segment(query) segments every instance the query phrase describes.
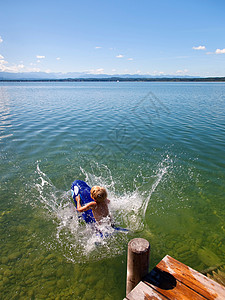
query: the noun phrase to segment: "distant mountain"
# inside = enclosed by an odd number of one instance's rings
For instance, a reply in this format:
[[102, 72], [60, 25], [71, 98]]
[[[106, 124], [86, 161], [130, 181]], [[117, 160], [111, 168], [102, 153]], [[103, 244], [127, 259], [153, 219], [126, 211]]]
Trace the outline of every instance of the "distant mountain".
[[98, 79], [103, 78], [112, 78], [110, 77], [117, 78], [200, 78], [196, 76], [190, 76], [184, 75], [186, 76], [164, 75], [160, 75], [156, 76], [150, 75], [128, 74], [115, 74], [111, 75], [107, 74], [93, 74], [81, 72], [58, 73], [34, 72], [14, 73], [4, 72], [0, 72], [0, 80], [34, 80], [63, 79], [73, 79], [82, 78], [80, 79], [94, 78]]

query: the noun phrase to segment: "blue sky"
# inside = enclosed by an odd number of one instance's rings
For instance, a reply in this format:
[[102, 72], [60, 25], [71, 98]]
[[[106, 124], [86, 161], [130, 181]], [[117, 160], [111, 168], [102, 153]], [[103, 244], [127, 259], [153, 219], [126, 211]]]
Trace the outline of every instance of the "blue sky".
[[225, 76], [225, 0], [191, 0], [187, 1], [179, 0], [146, 0], [142, 1], [124, 0], [87, 0], [79, 1], [73, 0], [54, 1], [48, 0], [42, 1], [18, 0], [2, 1], [0, 7], [0, 71], [11, 72], [84, 72], [92, 74], [144, 74], [157, 75], [164, 74], [202, 76]]

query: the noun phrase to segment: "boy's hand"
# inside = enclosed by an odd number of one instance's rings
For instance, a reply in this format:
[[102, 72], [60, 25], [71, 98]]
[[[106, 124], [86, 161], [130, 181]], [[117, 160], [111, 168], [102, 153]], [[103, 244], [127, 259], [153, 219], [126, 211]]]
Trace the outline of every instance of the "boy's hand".
[[79, 195], [75, 198], [77, 202], [79, 201], [80, 203], [80, 195]]

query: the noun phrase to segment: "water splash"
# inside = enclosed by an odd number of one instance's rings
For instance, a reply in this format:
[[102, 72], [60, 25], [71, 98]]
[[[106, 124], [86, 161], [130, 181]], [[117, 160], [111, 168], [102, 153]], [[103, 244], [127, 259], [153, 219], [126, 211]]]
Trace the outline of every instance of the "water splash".
[[152, 195], [161, 181], [164, 175], [167, 173], [171, 163], [172, 163], [172, 161], [167, 154], [167, 157], [160, 163], [155, 176], [155, 180], [149, 192], [148, 196], [146, 196], [143, 202], [141, 207], [143, 219], [145, 218], [146, 213], [148, 205]]
[[[39, 193], [39, 197], [37, 198], [37, 202], [40, 202], [46, 210], [50, 213], [57, 212], [60, 207], [64, 204], [65, 196], [65, 194], [67, 193], [58, 191], [49, 178], [45, 173], [41, 171], [39, 166], [39, 162], [37, 162], [37, 166], [36, 173], [38, 177], [35, 183], [35, 187], [38, 193]], [[39, 203], [35, 203], [38, 205], [39, 207]]]
[[[111, 233], [109, 228], [101, 228], [101, 231], [111, 238], [101, 238], [99, 234], [93, 233], [93, 228], [79, 219], [79, 216], [71, 200], [70, 191], [61, 191], [57, 189], [45, 173], [41, 169], [38, 161], [37, 165], [35, 182], [34, 187], [37, 194], [36, 207], [41, 207], [44, 215], [51, 219], [55, 226], [55, 234], [50, 237], [46, 244], [49, 248], [59, 248], [63, 255], [70, 261], [76, 262], [86, 260], [97, 260], [106, 257], [111, 257], [122, 253], [128, 241], [129, 233], [128, 235], [123, 232], [116, 232], [111, 228]], [[156, 189], [163, 177], [167, 172], [169, 165], [168, 158], [161, 163], [153, 176], [144, 176], [140, 173], [138, 176], [142, 178], [143, 184], [140, 186], [136, 185], [136, 177], [134, 181], [135, 189], [131, 192], [125, 192], [119, 195], [116, 191], [117, 180], [113, 178], [111, 170], [105, 165], [94, 164], [89, 172], [81, 168], [80, 169], [86, 182], [91, 186], [99, 184], [106, 187], [110, 201], [109, 208], [113, 219], [116, 225], [129, 228], [131, 234], [143, 230], [146, 211], [150, 201], [152, 194]]]

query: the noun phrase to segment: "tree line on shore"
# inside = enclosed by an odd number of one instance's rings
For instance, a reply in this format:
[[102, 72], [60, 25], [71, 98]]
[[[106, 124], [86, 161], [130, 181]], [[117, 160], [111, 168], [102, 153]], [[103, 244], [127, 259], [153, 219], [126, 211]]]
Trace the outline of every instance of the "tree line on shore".
[[0, 80], [0, 82], [225, 82], [225, 77], [216, 77], [196, 78], [184, 78], [175, 78], [177, 77], [171, 78], [165, 78], [167, 77], [159, 78], [125, 78], [115, 77], [111, 77], [109, 78], [77, 78], [55, 79], [4, 79]]

